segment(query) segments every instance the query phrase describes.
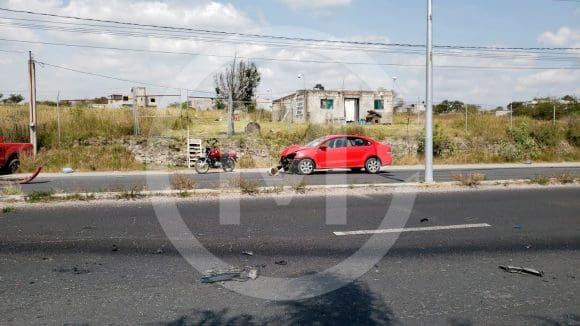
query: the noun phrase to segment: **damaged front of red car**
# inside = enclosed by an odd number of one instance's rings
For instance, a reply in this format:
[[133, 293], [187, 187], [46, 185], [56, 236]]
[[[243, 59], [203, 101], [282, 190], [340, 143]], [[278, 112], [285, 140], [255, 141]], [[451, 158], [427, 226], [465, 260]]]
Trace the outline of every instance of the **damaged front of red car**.
[[291, 145], [280, 152], [281, 158], [279, 164], [278, 169], [282, 169], [286, 172], [289, 172], [293, 167], [295, 159], [300, 159], [308, 155], [307, 152], [311, 151], [316, 150], [321, 143], [328, 139], [328, 136], [324, 136], [316, 139], [304, 145]]

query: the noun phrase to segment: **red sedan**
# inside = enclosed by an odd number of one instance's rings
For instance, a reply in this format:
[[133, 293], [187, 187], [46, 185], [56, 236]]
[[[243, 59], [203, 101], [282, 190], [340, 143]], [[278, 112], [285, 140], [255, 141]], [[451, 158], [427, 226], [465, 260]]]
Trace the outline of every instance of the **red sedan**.
[[363, 136], [353, 135], [329, 135], [318, 138], [303, 146], [293, 145], [288, 147], [281, 152], [281, 158], [280, 165], [285, 171], [294, 172], [301, 174], [310, 174], [316, 169], [349, 168], [356, 170], [362, 170], [363, 168], [369, 173], [376, 173], [380, 172], [381, 166], [392, 165], [392, 159], [391, 146], [387, 144], [382, 144], [371, 138]]

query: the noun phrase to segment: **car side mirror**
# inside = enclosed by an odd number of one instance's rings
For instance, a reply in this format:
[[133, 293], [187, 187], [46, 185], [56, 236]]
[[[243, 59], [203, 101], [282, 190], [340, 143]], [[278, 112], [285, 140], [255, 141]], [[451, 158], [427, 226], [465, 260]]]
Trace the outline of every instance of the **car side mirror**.
[[324, 151], [327, 150], [328, 146], [325, 144], [323, 144], [319, 146], [319, 149]]

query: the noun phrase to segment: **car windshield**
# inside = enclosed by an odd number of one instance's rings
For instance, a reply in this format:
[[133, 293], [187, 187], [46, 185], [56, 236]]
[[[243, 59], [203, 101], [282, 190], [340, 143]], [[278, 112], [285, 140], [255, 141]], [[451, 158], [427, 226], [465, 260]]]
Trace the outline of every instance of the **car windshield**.
[[314, 140], [313, 140], [305, 145], [305, 147], [315, 147], [319, 145], [324, 141], [325, 137], [321, 137]]

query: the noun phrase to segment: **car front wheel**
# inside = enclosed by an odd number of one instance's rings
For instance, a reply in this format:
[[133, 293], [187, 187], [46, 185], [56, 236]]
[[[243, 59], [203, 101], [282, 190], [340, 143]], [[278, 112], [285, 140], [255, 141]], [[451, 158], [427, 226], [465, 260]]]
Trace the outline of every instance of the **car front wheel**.
[[375, 157], [368, 158], [365, 164], [365, 169], [368, 173], [375, 174], [379, 172], [380, 172], [381, 167], [381, 163], [379, 159]]
[[298, 162], [297, 167], [297, 171], [299, 174], [306, 175], [310, 174], [314, 171], [315, 165], [313, 160], [309, 159], [302, 159]]

